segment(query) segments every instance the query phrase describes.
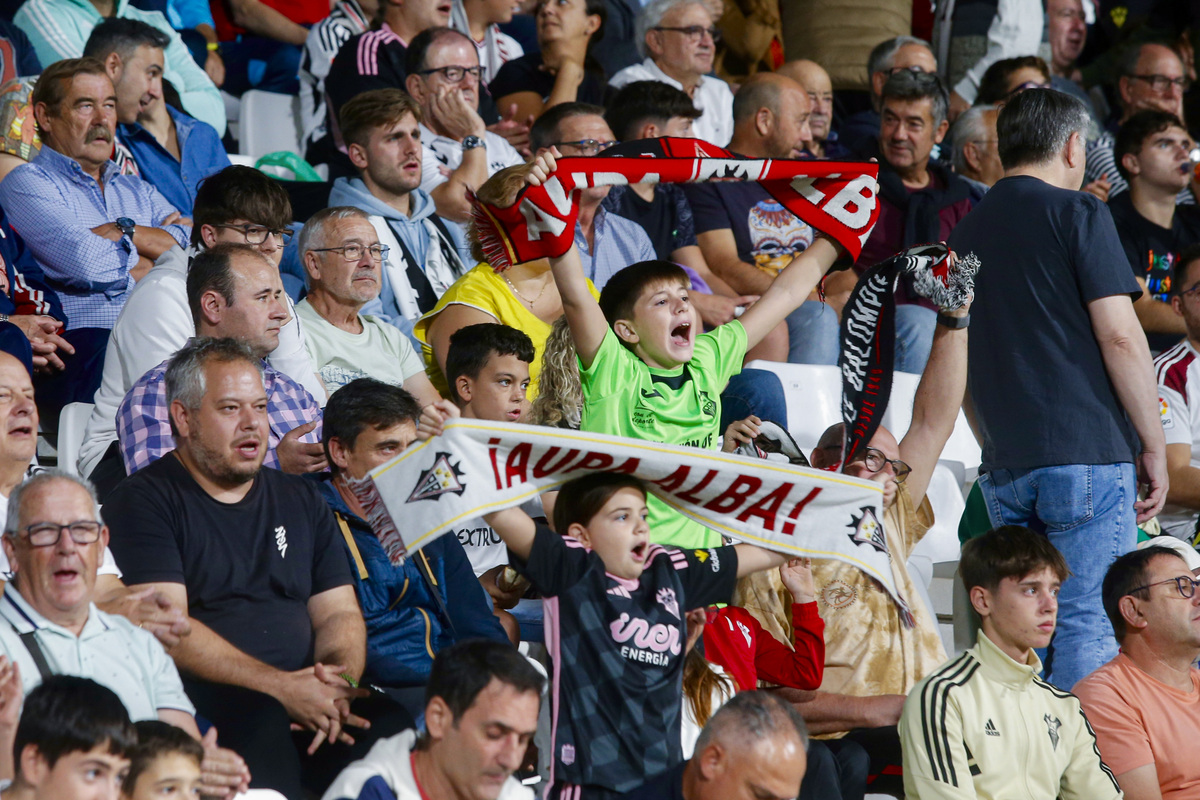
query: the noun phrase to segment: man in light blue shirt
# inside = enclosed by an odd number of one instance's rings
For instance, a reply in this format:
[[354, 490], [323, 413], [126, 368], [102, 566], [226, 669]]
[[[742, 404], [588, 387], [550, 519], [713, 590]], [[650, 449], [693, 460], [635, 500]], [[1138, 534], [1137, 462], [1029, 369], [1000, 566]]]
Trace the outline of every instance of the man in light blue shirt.
[[52, 65], [41, 75], [31, 98], [44, 147], [32, 162], [17, 167], [0, 185], [0, 204], [8, 213], [13, 227], [21, 234], [61, 300], [68, 319], [67, 330], [94, 328], [110, 330], [135, 280], [149, 270], [154, 261], [173, 246], [186, 247], [191, 225], [152, 185], [135, 176], [123, 175], [110, 159], [116, 124], [116, 93], [102, 63], [94, 59], [70, 59]]
[[170, 43], [166, 34], [135, 19], [111, 18], [97, 25], [88, 40], [83, 54], [101, 60], [116, 90], [118, 131], [121, 142], [130, 150], [140, 176], [160, 191], [172, 206], [184, 213], [189, 213], [195, 203], [196, 187], [200, 181], [231, 164], [218, 135], [212, 127], [169, 106], [163, 97], [164, 48]]

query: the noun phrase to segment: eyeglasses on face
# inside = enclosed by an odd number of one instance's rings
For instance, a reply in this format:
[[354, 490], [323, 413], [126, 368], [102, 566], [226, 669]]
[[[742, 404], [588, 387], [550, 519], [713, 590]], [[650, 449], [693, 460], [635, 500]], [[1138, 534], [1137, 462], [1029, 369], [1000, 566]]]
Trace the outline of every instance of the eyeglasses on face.
[[1195, 594], [1196, 587], [1200, 582], [1189, 576], [1178, 576], [1131, 589], [1127, 594], [1133, 594], [1140, 591], [1147, 590], [1154, 586], [1172, 583], [1175, 584], [1177, 590], [1180, 596], [1185, 599], [1191, 599]]
[[321, 248], [314, 248], [310, 252], [339, 252], [346, 262], [355, 263], [359, 262], [365, 253], [369, 253], [373, 261], [380, 262], [387, 258], [390, 251], [388, 246], [378, 244], [367, 246], [359, 244], [350, 244], [339, 247]]
[[419, 74], [424, 75], [429, 75], [435, 73], [439, 73], [443, 75], [448, 82], [457, 83], [462, 81], [464, 77], [469, 75], [474, 81], [478, 81], [481, 74], [481, 67], [477, 66], [472, 67], [452, 66], [433, 68], [421, 70]]
[[561, 148], [565, 146], [575, 148], [584, 156], [594, 156], [603, 151], [620, 143], [616, 140], [600, 141], [593, 139], [582, 139], [584, 140], [554, 142], [553, 145]]
[[276, 240], [285, 245], [289, 243], [294, 233], [293, 229], [270, 229], [260, 225], [246, 224], [218, 224], [214, 227], [236, 230], [241, 232], [245, 238], [246, 243], [256, 245], [264, 243], [269, 235], [273, 236]]
[[[911, 471], [911, 467], [904, 461], [897, 459], [888, 459], [882, 451], [872, 447], [867, 447], [861, 456], [850, 463], [863, 463], [869, 473], [876, 474], [883, 470], [888, 464], [892, 464], [892, 469], [897, 483], [903, 483]], [[827, 451], [841, 451], [842, 444], [831, 444], [820, 449]]]
[[75, 544], [88, 544], [96, 542], [99, 538], [101, 522], [82, 520], [63, 525], [48, 522], [36, 523], [16, 531], [17, 535], [24, 533], [30, 544], [35, 547], [45, 547], [57, 545], [60, 540], [63, 531], [67, 531]]
[[1186, 92], [1190, 87], [1190, 81], [1185, 77], [1173, 77], [1156, 74], [1135, 74], [1129, 76], [1130, 78], [1146, 82], [1153, 92], [1161, 94], [1166, 92], [1171, 87], [1179, 88], [1181, 92]]
[[715, 27], [707, 27], [696, 25], [682, 27], [664, 26], [657, 26], [652, 30], [676, 32], [683, 34], [690, 43], [700, 43], [706, 33], [714, 43], [719, 42], [721, 37], [721, 32]]

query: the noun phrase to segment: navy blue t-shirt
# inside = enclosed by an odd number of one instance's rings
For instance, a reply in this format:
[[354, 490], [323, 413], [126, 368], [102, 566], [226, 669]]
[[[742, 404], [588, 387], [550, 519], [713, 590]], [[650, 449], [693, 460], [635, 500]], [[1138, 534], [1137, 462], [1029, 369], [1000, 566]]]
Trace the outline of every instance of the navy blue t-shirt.
[[1092, 330], [1087, 303], [1116, 294], [1141, 297], [1108, 208], [1094, 195], [1056, 188], [1034, 177], [1016, 176], [1000, 180], [954, 230], [948, 243], [961, 257], [972, 253], [982, 262], [976, 281], [969, 345], [968, 384], [984, 440], [981, 469], [1025, 469], [1066, 464], [1102, 464], [1131, 462], [1140, 449], [1134, 430], [1116, 396]]

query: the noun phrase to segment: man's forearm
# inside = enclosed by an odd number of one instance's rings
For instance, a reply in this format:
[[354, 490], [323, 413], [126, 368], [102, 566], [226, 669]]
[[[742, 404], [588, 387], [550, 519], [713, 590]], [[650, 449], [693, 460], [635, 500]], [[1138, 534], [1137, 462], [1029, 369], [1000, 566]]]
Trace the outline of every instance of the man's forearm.
[[167, 251], [179, 244], [170, 233], [160, 228], [137, 225], [134, 235], [134, 242], [137, 247], [139, 254], [144, 255], [152, 261], [155, 261]]
[[314, 660], [319, 663], [343, 666], [346, 672], [357, 680], [362, 676], [365, 666], [367, 633], [363, 618], [356, 608], [354, 612], [343, 612], [332, 615], [317, 626], [314, 633]]
[[463, 153], [462, 163], [450, 175], [444, 183], [436, 187], [430, 192], [440, 215], [458, 222], [466, 222], [470, 214], [470, 207], [467, 197], [467, 190], [476, 191], [488, 180], [487, 152], [485, 147], [477, 147]]
[[289, 19], [278, 11], [256, 0], [234, 0], [230, 3], [234, 23], [257, 35], [303, 47], [307, 36], [307, 29]]
[[1159, 333], [1183, 336], [1188, 332], [1181, 316], [1177, 315], [1169, 304], [1147, 295], [1134, 303], [1133, 308], [1144, 331], [1148, 333]]
[[[818, 691], [809, 692], [787, 688], [779, 688], [772, 691], [782, 698], [792, 703], [803, 717], [811, 734], [822, 734], [844, 732], [859, 728], [883, 727], [897, 724], [902, 696], [898, 696], [899, 702], [892, 701], [893, 696], [871, 697], [859, 697]], [[885, 706], [894, 707], [894, 714], [889, 713]]]
[[746, 262], [729, 260], [719, 264], [710, 261], [710, 268], [734, 290], [740, 294], [747, 295], [763, 295], [770, 287], [774, 279], [769, 274]]
[[1168, 466], [1169, 486], [1167, 498], [1168, 503], [1179, 505], [1189, 508], [1200, 510], [1200, 469], [1189, 465], [1185, 465], [1177, 467], [1173, 466], [1168, 455]]
[[238, 686], [271, 695], [273, 689], [278, 687], [281, 671], [241, 651], [207, 626], [192, 617], [190, 634], [170, 653], [180, 670], [202, 680]]

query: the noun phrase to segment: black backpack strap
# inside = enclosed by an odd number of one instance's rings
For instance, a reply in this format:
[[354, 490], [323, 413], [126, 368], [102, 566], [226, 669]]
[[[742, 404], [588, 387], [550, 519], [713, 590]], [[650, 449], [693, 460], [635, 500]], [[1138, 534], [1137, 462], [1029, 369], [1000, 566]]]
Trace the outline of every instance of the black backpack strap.
[[36, 638], [36, 629], [25, 633], [20, 633], [13, 627], [14, 632], [16, 632], [22, 643], [30, 654], [34, 661], [43, 682], [55, 673], [50, 669], [47, 659]]

